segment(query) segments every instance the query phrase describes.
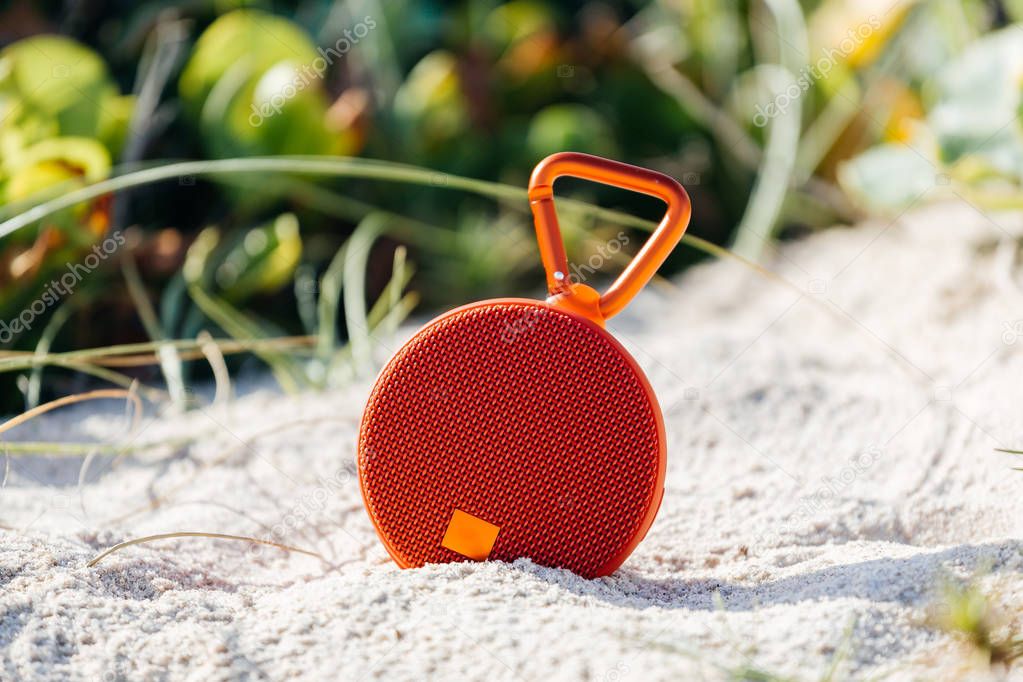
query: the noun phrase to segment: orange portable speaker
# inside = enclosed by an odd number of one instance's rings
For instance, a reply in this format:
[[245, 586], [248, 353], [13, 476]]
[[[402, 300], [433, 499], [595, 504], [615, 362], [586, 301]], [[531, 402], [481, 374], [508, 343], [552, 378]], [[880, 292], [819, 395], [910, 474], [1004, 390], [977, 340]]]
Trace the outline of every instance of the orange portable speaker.
[[[530, 181], [529, 196], [550, 296], [545, 301], [511, 298], [489, 300], [460, 307], [438, 317], [415, 334], [386, 365], [374, 385], [360, 426], [358, 466], [362, 494], [370, 517], [389, 554], [403, 568], [451, 561], [529, 558], [542, 565], [565, 568], [587, 578], [608, 575], [623, 563], [648, 531], [661, 502], [667, 458], [662, 414], [651, 386], [634, 359], [604, 328], [604, 321], [619, 312], [651, 278], [680, 239], [690, 219], [690, 201], [684, 189], [676, 180], [652, 171], [589, 155], [567, 152], [549, 156], [536, 167]], [[668, 204], [658, 228], [613, 285], [602, 294], [568, 277], [568, 263], [554, 207], [552, 185], [560, 176], [573, 176], [654, 196]]]

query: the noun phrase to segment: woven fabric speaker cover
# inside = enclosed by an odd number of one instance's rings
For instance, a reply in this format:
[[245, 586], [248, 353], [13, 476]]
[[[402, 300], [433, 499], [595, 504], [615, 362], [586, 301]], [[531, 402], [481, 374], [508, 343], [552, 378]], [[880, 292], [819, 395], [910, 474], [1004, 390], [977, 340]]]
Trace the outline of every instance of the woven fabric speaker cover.
[[[567, 152], [548, 157], [535, 168], [528, 191], [550, 295], [546, 300], [498, 299], [469, 305], [444, 314], [419, 331], [387, 364], [372, 390], [360, 428], [358, 463], [361, 488], [368, 512], [388, 552], [401, 567], [465, 560], [514, 560], [523, 556], [543, 565], [569, 569], [585, 577], [608, 575], [624, 562], [649, 529], [662, 499], [666, 459], [663, 421], [654, 393], [635, 361], [603, 327], [647, 283], [684, 233], [690, 214], [689, 198], [679, 183], [661, 173], [583, 154]], [[634, 259], [603, 294], [571, 278], [553, 203], [553, 181], [567, 174], [659, 197], [668, 205], [664, 218]]]
[[391, 556], [403, 567], [467, 559], [441, 544], [456, 509], [499, 528], [488, 558], [509, 561], [526, 556], [543, 565], [563, 567], [588, 577], [608, 574], [620, 565], [646, 533], [660, 502], [665, 468], [664, 431], [654, 393], [633, 359], [615, 339], [592, 322], [538, 301], [508, 299], [480, 303], [454, 310], [426, 326], [399, 351], [380, 375], [365, 411], [360, 435], [359, 468], [366, 506]]

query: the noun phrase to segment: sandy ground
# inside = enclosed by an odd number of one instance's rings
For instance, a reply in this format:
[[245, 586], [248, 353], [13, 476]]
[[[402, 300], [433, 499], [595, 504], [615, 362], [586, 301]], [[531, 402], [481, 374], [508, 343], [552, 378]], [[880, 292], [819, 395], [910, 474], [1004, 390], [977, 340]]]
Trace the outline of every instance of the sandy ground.
[[[817, 235], [772, 254], [772, 264], [797, 290], [769, 282], [730, 262], [711, 263], [688, 272], [673, 290], [647, 293], [610, 326], [648, 372], [666, 414], [669, 454], [666, 501], [647, 539], [613, 577], [590, 581], [528, 562], [449, 565], [402, 572], [388, 561], [363, 510], [353, 465], [355, 428], [370, 380], [338, 393], [284, 397], [269, 389], [256, 390], [232, 403], [180, 415], [149, 413], [132, 439], [136, 445], [200, 434], [200, 443], [184, 448], [147, 447], [123, 461], [95, 457], [79, 487], [80, 457], [12, 457], [0, 501], [0, 625], [0, 680], [22, 679], [589, 679], [598, 680], [723, 679], [748, 669], [820, 680], [836, 665], [835, 679], [986, 679], [956, 642], [927, 624], [943, 581], [977, 575], [1018, 633], [1023, 627], [1023, 477], [996, 447], [1023, 447], [1023, 414], [1018, 399], [1023, 370], [1023, 274], [1017, 262], [1023, 215], [983, 216], [968, 206], [938, 206], [900, 218]], [[58, 412], [10, 432], [17, 440], [120, 441], [125, 431], [122, 406]], [[84, 564], [101, 549], [132, 536], [182, 530], [254, 535], [317, 550], [332, 560], [330, 568], [316, 559], [224, 541], [191, 538], [129, 548], [91, 569]]]

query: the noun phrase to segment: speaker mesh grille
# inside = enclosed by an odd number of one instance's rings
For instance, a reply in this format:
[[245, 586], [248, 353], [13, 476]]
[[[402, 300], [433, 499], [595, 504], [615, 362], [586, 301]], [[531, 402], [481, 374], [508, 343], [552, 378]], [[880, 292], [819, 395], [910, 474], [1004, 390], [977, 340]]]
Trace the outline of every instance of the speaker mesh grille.
[[656, 406], [624, 352], [603, 330], [537, 302], [501, 301], [462, 308], [428, 325], [402, 348], [383, 371], [372, 392], [361, 426], [358, 466], [367, 506], [377, 528], [401, 563], [412, 566], [465, 559], [439, 545], [455, 507], [501, 527], [490, 558], [509, 561], [522, 556], [589, 577], [628, 547], [642, 528], [648, 508], [659, 501], [660, 432]]

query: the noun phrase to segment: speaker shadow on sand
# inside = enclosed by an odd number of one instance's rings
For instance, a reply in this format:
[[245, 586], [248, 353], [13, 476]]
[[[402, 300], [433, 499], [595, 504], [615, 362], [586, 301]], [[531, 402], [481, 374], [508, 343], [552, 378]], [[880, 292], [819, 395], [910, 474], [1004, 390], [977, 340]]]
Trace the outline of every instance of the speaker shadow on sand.
[[522, 571], [580, 597], [598, 600], [614, 607], [641, 610], [651, 608], [697, 610], [752, 611], [775, 605], [789, 605], [828, 599], [861, 599], [865, 601], [917, 606], [928, 603], [934, 596], [933, 591], [954, 568], [970, 572], [1023, 573], [1018, 558], [1023, 549], [1023, 540], [1005, 540], [978, 544], [964, 544], [937, 551], [923, 551], [911, 556], [896, 558], [890, 557], [835, 565], [773, 580], [767, 580], [747, 585], [714, 579], [677, 577], [649, 578], [627, 565], [609, 577], [587, 581], [566, 571], [543, 568], [530, 563], [522, 563]]

